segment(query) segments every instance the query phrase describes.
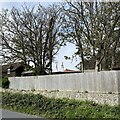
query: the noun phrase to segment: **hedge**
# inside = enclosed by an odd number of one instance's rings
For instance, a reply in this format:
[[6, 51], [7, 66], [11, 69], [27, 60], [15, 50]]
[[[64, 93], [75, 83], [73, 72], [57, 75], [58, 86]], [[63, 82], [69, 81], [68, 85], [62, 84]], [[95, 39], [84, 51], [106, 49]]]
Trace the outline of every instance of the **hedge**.
[[93, 102], [86, 101], [82, 101], [66, 99], [60, 99], [48, 98], [43, 96], [39, 94], [35, 94], [29, 93], [31, 94], [15, 93], [5, 92], [3, 93], [2, 94], [2, 107], [5, 108], [12, 110], [26, 113], [34, 115], [42, 116], [48, 118], [101, 118], [120, 118], [120, 106], [113, 106], [103, 105], [99, 105]]
[[6, 89], [10, 87], [9, 86], [10, 83], [7, 77], [3, 77], [5, 78], [0, 78], [0, 87], [1, 87]]

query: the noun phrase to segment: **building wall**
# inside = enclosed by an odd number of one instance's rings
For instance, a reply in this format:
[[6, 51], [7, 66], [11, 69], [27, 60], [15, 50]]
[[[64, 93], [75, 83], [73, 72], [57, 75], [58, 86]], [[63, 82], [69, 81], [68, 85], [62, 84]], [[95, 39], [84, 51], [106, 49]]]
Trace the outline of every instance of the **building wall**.
[[6, 73], [2, 73], [2, 77], [11, 77], [16, 76], [16, 72], [14, 71], [12, 72], [9, 73], [11, 74], [7, 74], [7, 71]]

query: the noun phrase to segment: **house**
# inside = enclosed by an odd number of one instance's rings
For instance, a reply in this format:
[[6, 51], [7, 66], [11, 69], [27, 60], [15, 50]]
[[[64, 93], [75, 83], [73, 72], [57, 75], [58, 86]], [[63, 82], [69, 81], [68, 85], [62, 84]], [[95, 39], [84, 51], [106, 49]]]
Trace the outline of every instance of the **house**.
[[2, 65], [2, 77], [6, 77], [7, 76], [8, 77], [21, 76], [21, 74], [24, 70], [25, 66], [24, 66], [23, 62], [19, 62], [15, 63], [11, 63], [4, 65]]

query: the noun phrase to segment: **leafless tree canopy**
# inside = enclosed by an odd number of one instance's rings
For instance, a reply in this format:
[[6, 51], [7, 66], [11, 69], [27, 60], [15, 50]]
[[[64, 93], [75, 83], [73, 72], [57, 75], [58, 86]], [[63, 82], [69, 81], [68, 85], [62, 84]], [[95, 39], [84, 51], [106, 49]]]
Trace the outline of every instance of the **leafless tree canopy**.
[[113, 3], [107, 2], [109, 3], [95, 2], [67, 2], [65, 3], [67, 4], [63, 5], [64, 13], [66, 14], [66, 18], [64, 24], [64, 28], [66, 28], [64, 32], [65, 33], [66, 31], [68, 38], [69, 42], [73, 43], [77, 46], [78, 52], [77, 50], [76, 55], [79, 55], [82, 61], [82, 70], [84, 71], [85, 68], [95, 68], [95, 64], [97, 68], [97, 70], [106, 69], [112, 69], [118, 62], [118, 60], [115, 60], [119, 57], [120, 51], [119, 53], [120, 47], [120, 38], [119, 40], [120, 34], [120, 2]]
[[100, 2], [74, 2], [66, 1], [65, 3], [57, 5], [53, 4], [53, 5], [45, 8], [41, 5], [39, 5], [30, 9], [25, 5], [22, 10], [14, 8], [10, 11], [4, 9], [0, 15], [0, 20], [1, 24], [0, 25], [3, 50], [3, 55], [5, 59], [11, 61], [20, 60], [24, 61], [25, 65], [29, 65], [31, 61], [34, 65], [36, 74], [44, 74], [44, 70], [49, 70], [50, 74], [52, 71], [52, 64], [57, 53], [62, 45], [66, 42], [70, 42], [76, 45], [77, 52], [72, 56], [79, 56], [81, 61], [82, 71], [84, 71], [84, 69], [97, 68], [97, 70], [107, 69], [111, 69], [117, 65], [119, 66], [120, 56], [120, 2], [110, 2], [106, 3]]
[[60, 7], [57, 5], [53, 5], [46, 8], [40, 5], [36, 6], [38, 7], [32, 7], [34, 8], [30, 9], [26, 6], [24, 6], [22, 10], [21, 10], [14, 8], [13, 7], [11, 11], [3, 10], [1, 15], [0, 15], [2, 22], [1, 30], [1, 34], [3, 42], [2, 44], [3, 48], [3, 55], [5, 59], [5, 60], [16, 61], [20, 60], [24, 61], [25, 65], [29, 65], [31, 61], [34, 64], [35, 68], [35, 72], [38, 74], [44, 74], [44, 70], [48, 70], [50, 74], [52, 71], [52, 63], [54, 59], [54, 57], [57, 53], [59, 50], [62, 43], [61, 39], [58, 33], [59, 33], [61, 24], [61, 16], [62, 16]]

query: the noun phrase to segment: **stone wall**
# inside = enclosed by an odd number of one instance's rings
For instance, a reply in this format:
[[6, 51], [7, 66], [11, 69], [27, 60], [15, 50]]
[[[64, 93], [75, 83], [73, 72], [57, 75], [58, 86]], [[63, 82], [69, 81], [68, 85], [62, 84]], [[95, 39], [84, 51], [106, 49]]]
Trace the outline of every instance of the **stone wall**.
[[44, 90], [37, 90], [35, 91], [31, 90], [33, 91], [29, 90], [20, 90], [22, 91], [18, 90], [11, 89], [5, 90], [4, 88], [3, 92], [7, 91], [16, 93], [17, 92], [24, 93], [22, 94], [27, 93], [29, 93], [40, 94], [46, 97], [53, 98], [63, 98], [74, 99], [83, 101], [87, 100], [88, 101], [92, 101], [99, 104], [107, 104], [111, 106], [118, 105], [120, 105], [120, 94], [114, 93], [106, 93], [108, 94], [104, 93], [105, 94], [101, 93], [89, 93], [85, 92], [73, 91], [64, 91], [54, 90], [50, 91]]
[[112, 93], [107, 94], [103, 93], [105, 94], [95, 93], [88, 93], [76, 91], [37, 91], [34, 93], [39, 93], [47, 97], [62, 98], [74, 99], [79, 100], [86, 100], [93, 101], [99, 104], [107, 104], [111, 105], [111, 106], [120, 104], [119, 102], [120, 98], [119, 99], [120, 95], [120, 94], [115, 94], [117, 93], [110, 94]]

